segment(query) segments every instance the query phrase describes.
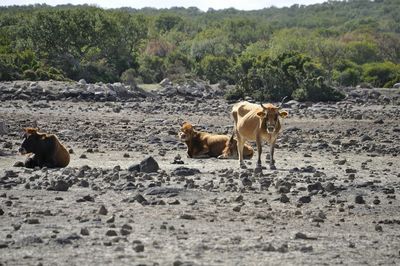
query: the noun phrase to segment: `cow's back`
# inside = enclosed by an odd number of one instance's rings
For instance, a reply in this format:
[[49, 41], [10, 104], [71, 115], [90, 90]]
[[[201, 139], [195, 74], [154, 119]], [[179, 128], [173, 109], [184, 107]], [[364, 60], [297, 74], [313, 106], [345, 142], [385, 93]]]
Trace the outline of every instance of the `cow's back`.
[[236, 133], [242, 137], [249, 140], [255, 140], [257, 131], [260, 127], [260, 120], [257, 114], [258, 112], [263, 110], [259, 105], [251, 103], [244, 101], [245, 102], [240, 102], [234, 105], [232, 109], [232, 115], [234, 119], [235, 123]]
[[204, 132], [203, 139], [204, 143], [205, 142], [209, 149], [209, 156], [212, 157], [217, 157], [221, 155], [222, 154], [227, 142], [228, 142], [230, 137], [226, 135], [216, 135], [205, 133]]
[[65, 167], [69, 164], [70, 160], [70, 156], [68, 151], [67, 150], [64, 145], [63, 146], [55, 135], [54, 135], [47, 136], [52, 139], [53, 144], [55, 147], [53, 157], [53, 161], [56, 167]]

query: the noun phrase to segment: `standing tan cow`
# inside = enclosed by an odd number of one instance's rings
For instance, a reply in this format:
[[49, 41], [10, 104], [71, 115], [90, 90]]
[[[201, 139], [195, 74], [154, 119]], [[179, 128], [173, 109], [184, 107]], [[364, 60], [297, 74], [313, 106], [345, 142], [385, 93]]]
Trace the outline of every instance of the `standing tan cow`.
[[276, 106], [272, 104], [255, 104], [244, 101], [245, 102], [240, 102], [234, 105], [232, 109], [232, 114], [234, 121], [235, 133], [236, 131], [239, 157], [239, 163], [241, 168], [246, 168], [246, 167], [243, 161], [243, 147], [246, 140], [255, 140], [257, 145], [258, 156], [256, 168], [256, 172], [261, 172], [262, 168], [261, 164], [262, 140], [266, 140], [270, 147], [270, 169], [276, 169], [273, 154], [274, 156], [274, 148], [281, 126], [279, 119], [279, 117], [285, 118], [289, 113], [285, 111], [280, 111], [280, 105]]

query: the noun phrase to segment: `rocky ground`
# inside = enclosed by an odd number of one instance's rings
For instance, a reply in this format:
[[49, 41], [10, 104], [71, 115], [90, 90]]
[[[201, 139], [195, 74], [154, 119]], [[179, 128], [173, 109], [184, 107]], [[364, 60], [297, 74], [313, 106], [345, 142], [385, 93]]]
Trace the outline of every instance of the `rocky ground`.
[[[276, 150], [276, 171], [264, 169], [262, 174], [253, 174], [256, 158], [246, 161], [249, 170], [239, 170], [237, 160], [187, 159], [185, 146], [176, 139], [181, 121], [191, 121], [202, 131], [231, 134], [232, 123], [229, 113], [231, 107], [210, 87], [165, 88], [156, 93], [137, 89], [125, 91], [122, 85], [47, 82], [33, 83], [21, 81], [0, 84], [0, 135], [0, 217], [0, 265], [268, 265], [372, 264], [400, 265], [400, 107], [400, 90], [367, 89], [347, 90], [347, 100], [334, 104], [310, 104], [291, 101], [285, 105], [290, 117], [283, 122], [283, 131]], [[71, 164], [65, 169], [26, 169], [19, 166], [24, 157], [17, 154], [21, 139], [21, 128], [35, 125], [45, 132], [55, 133], [71, 152]]]

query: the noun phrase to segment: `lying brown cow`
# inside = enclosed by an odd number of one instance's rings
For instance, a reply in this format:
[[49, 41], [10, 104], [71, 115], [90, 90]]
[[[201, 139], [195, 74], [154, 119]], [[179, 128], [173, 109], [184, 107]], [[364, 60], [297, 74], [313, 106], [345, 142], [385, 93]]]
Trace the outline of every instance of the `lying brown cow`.
[[[199, 158], [216, 157], [221, 159], [236, 158], [238, 157], [236, 140], [232, 136], [230, 137], [226, 135], [216, 135], [204, 132], [196, 131], [190, 123], [184, 122], [180, 130], [179, 135], [180, 140], [184, 142], [187, 146], [187, 151], [188, 157], [193, 158]], [[254, 152], [251, 146], [244, 144], [243, 151], [243, 156], [245, 159], [249, 159], [252, 157]]]
[[244, 101], [246, 102], [240, 102], [234, 105], [232, 110], [232, 114], [234, 121], [235, 131], [237, 136], [238, 142], [239, 163], [241, 168], [246, 168], [246, 167], [243, 161], [243, 147], [246, 140], [255, 140], [257, 145], [258, 157], [257, 161], [256, 172], [262, 171], [261, 160], [262, 147], [261, 142], [265, 139], [270, 146], [270, 169], [276, 169], [274, 158], [274, 148], [281, 126], [279, 117], [285, 118], [288, 114], [286, 111], [280, 111], [280, 106], [275, 106], [272, 104], [254, 104]]
[[65, 147], [61, 144], [56, 136], [52, 134], [39, 133], [36, 128], [25, 128], [24, 140], [19, 150], [20, 153], [23, 154], [33, 153], [33, 156], [28, 157], [25, 162], [25, 167], [32, 168], [37, 167], [47, 167], [52, 168], [61, 167], [65, 167], [69, 164], [70, 156], [68, 152]]

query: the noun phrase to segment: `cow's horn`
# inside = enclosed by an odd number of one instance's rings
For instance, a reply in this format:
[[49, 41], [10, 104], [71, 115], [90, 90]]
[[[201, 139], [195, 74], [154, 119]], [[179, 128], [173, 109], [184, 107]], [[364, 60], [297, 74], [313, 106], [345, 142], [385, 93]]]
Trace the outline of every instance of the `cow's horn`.
[[286, 97], [282, 97], [284, 98], [282, 99], [280, 105], [279, 103], [278, 108], [281, 108], [285, 100], [288, 96], [284, 96]]
[[261, 101], [260, 104], [264, 111], [266, 109], [262, 103]]

